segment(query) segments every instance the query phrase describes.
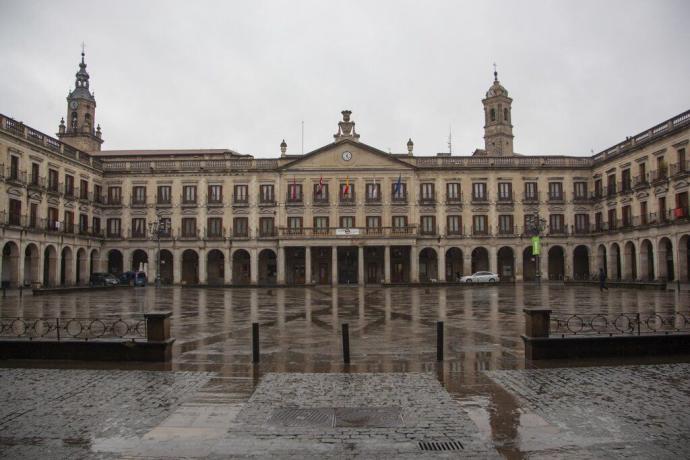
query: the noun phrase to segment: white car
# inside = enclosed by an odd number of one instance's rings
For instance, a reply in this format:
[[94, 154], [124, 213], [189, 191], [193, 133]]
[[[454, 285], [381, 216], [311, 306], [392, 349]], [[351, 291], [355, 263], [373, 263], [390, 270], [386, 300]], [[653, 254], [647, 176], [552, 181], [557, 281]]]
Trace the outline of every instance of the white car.
[[471, 283], [479, 283], [486, 282], [493, 283], [498, 282], [500, 278], [498, 274], [486, 271], [480, 271], [468, 276], [464, 276], [460, 278], [460, 282]]

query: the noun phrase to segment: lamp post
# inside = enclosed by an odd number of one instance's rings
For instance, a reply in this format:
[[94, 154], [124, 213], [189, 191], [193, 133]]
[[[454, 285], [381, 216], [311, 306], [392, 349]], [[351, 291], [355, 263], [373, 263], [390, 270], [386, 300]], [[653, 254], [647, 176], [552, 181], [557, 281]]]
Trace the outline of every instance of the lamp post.
[[154, 222], [149, 223], [149, 233], [152, 238], [156, 238], [157, 242], [156, 272], [156, 287], [159, 288], [160, 286], [160, 276], [161, 256], [160, 258], [161, 251], [160, 244], [161, 236], [167, 235], [170, 230], [170, 222], [168, 219], [164, 219], [157, 215], [158, 220]]
[[535, 245], [533, 241], [533, 248], [532, 252], [536, 259], [536, 270], [535, 277], [538, 284], [541, 280], [541, 266], [540, 262], [541, 256], [541, 242], [540, 237], [542, 233], [546, 227], [546, 220], [541, 218], [537, 210], [532, 216], [532, 218], [529, 227], [530, 234], [533, 235], [533, 238], [537, 238], [539, 250], [537, 254], [534, 254], [534, 249]]

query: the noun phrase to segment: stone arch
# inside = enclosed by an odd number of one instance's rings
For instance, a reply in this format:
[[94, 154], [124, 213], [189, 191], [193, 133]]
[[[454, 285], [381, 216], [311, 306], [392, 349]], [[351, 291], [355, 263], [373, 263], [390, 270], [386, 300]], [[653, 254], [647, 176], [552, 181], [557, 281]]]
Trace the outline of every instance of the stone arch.
[[47, 245], [44, 250], [43, 278], [43, 282], [44, 286], [55, 286], [58, 281], [58, 266], [57, 268], [58, 254], [56, 248], [52, 245]]
[[193, 285], [199, 283], [199, 257], [197, 252], [192, 249], [185, 249], [182, 254], [182, 273], [181, 280], [183, 284], [189, 284]]
[[75, 270], [76, 278], [76, 284], [81, 285], [87, 284], [89, 280], [89, 263], [86, 249], [82, 248], [78, 248], [76, 255], [76, 272]]
[[419, 278], [420, 282], [429, 282], [433, 280], [438, 281], [437, 269], [438, 267], [438, 259], [436, 250], [427, 247], [422, 249], [419, 254]]
[[91, 274], [95, 272], [99, 272], [100, 270], [100, 253], [98, 249], [94, 249], [90, 251], [89, 272]]
[[174, 257], [172, 252], [166, 249], [162, 249], [160, 252], [160, 271], [159, 275], [161, 284], [173, 284], [174, 280]]
[[263, 249], [259, 254], [259, 276], [258, 278], [259, 284], [274, 285], [277, 281], [277, 256], [274, 250], [270, 249]]
[[479, 271], [489, 271], [490, 267], [489, 258], [489, 254], [488, 250], [484, 247], [480, 247], [473, 248], [471, 255], [471, 272], [475, 273]]
[[620, 246], [616, 243], [612, 243], [610, 247], [609, 254], [610, 259], [609, 262], [609, 269], [608, 278], [614, 280], [621, 280], [621, 255]]
[[208, 252], [206, 261], [207, 271], [207, 283], [210, 285], [220, 285], [224, 284], [225, 262], [225, 257], [222, 251], [217, 249], [213, 249]]
[[74, 279], [74, 275], [73, 271], [74, 269], [73, 250], [68, 246], [64, 246], [61, 252], [60, 267], [60, 284], [64, 286], [72, 284]]
[[19, 283], [19, 261], [20, 253], [18, 245], [12, 241], [7, 241], [3, 247], [2, 252], [2, 275], [1, 273], [2, 286], [11, 287], [18, 287]]
[[689, 282], [689, 272], [688, 272], [690, 264], [690, 235], [687, 234], [680, 237], [678, 241], [678, 258], [679, 256], [678, 265], [679, 272], [678, 275], [678, 279], [683, 282]]
[[464, 261], [463, 254], [462, 250], [456, 247], [451, 247], [446, 251], [446, 255], [445, 259], [446, 263], [446, 281], [451, 282], [457, 282], [463, 274], [463, 269]]
[[40, 282], [40, 272], [39, 265], [40, 253], [37, 244], [31, 243], [26, 246], [24, 253], [24, 266], [23, 281], [25, 285], [33, 285]]
[[514, 252], [512, 248], [508, 246], [502, 246], [497, 252], [497, 269], [501, 280], [509, 281], [514, 280], [515, 276], [515, 259]]
[[559, 245], [552, 245], [548, 251], [548, 280], [563, 280], [565, 275], [565, 252], [563, 247]]
[[584, 245], [577, 245], [573, 250], [573, 280], [586, 280], [590, 279], [589, 254], [589, 248]]
[[116, 249], [112, 249], [108, 252], [107, 259], [107, 272], [119, 277], [123, 273], [124, 269], [123, 264], [123, 256], [122, 252]]
[[624, 265], [625, 269], [623, 274], [623, 278], [627, 280], [636, 280], [638, 276], [637, 271], [637, 262], [635, 246], [632, 241], [627, 241], [624, 246], [624, 259], [625, 263]]
[[597, 249], [597, 271], [603, 269], [604, 273], [608, 276], [607, 251], [605, 244], [600, 244]]
[[249, 251], [242, 249], [237, 249], [232, 253], [233, 275], [233, 283], [242, 285], [245, 284], [250, 284], [251, 280], [251, 257]]
[[131, 271], [137, 271], [141, 270], [147, 273], [148, 257], [148, 253], [144, 250], [138, 249], [133, 251], [131, 259]]
[[668, 237], [664, 237], [659, 240], [657, 249], [658, 259], [658, 276], [661, 280], [672, 281], [675, 279], [674, 267], [673, 246], [671, 241]]
[[640, 263], [638, 268], [640, 280], [649, 281], [654, 280], [656, 277], [654, 265], [654, 251], [653, 246], [650, 240], [644, 239], [640, 244]]
[[537, 257], [532, 254], [532, 246], [529, 246], [523, 249], [523, 281], [532, 281], [536, 280], [537, 270]]

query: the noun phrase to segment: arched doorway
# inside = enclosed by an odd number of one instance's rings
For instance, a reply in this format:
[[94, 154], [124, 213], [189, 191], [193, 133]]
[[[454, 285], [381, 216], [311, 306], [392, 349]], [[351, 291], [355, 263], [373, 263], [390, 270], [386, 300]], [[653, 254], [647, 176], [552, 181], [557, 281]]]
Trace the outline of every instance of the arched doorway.
[[688, 270], [690, 266], [690, 235], [683, 235], [679, 240], [679, 268], [678, 279], [683, 282], [689, 282], [689, 275]]
[[565, 273], [565, 266], [564, 249], [558, 245], [554, 245], [549, 249], [548, 254], [548, 280], [563, 280]]
[[9, 287], [17, 287], [19, 284], [19, 248], [16, 243], [9, 241], [3, 246], [2, 255], [2, 273], [1, 278], [2, 282], [2, 286]]
[[509, 247], [505, 246], [501, 247], [497, 253], [497, 261], [498, 273], [502, 281], [510, 281], [514, 280], [515, 272], [515, 265], [513, 249]]
[[621, 253], [619, 245], [616, 243], [612, 243], [610, 250], [611, 264], [609, 269], [608, 278], [610, 279], [617, 280], [621, 280]]
[[58, 280], [57, 259], [57, 251], [54, 246], [48, 245], [44, 251], [43, 278], [43, 282], [44, 286], [55, 286]]
[[73, 253], [70, 247], [64, 247], [61, 253], [60, 283], [62, 286], [68, 285], [73, 283], [73, 267], [74, 263], [73, 258]]
[[598, 263], [597, 272], [603, 269], [604, 273], [608, 276], [607, 251], [605, 245], [602, 244], [597, 247], [597, 265]]
[[245, 284], [249, 284], [251, 280], [251, 274], [250, 255], [248, 251], [242, 249], [234, 250], [232, 257], [233, 269], [233, 283], [242, 285]]
[[588, 246], [580, 245], [575, 247], [573, 251], [573, 278], [576, 280], [587, 280], [590, 278], [589, 259], [589, 251], [587, 247]]
[[640, 264], [639, 268], [641, 280], [649, 281], [654, 280], [656, 276], [654, 268], [654, 253], [653, 246], [650, 240], [645, 239], [641, 242], [640, 247]]
[[196, 251], [191, 249], [186, 249], [182, 254], [182, 280], [181, 278], [183, 284], [198, 284], [199, 280], [198, 276], [199, 260], [198, 255]]
[[90, 254], [90, 264], [89, 273], [99, 272], [100, 270], [100, 265], [99, 261], [100, 255], [99, 251], [97, 249], [93, 249]]
[[142, 271], [147, 272], [148, 259], [148, 255], [146, 251], [140, 249], [136, 249], [132, 254], [131, 271], [137, 271], [141, 270]]
[[270, 249], [264, 249], [259, 254], [259, 283], [269, 285], [276, 284], [277, 280], [277, 257], [275, 252]]
[[536, 280], [537, 268], [537, 257], [532, 254], [532, 246], [527, 246], [523, 251], [523, 281], [532, 281]]
[[25, 248], [25, 252], [23, 282], [26, 285], [32, 285], [36, 283], [40, 283], [39, 256], [39, 249], [35, 244], [31, 243]]
[[[305, 247], [284, 247], [285, 255], [285, 282], [290, 285], [297, 285], [305, 283], [306, 271], [305, 265], [306, 261], [305, 256]], [[274, 266], [277, 268], [277, 262]]]
[[624, 247], [625, 272], [622, 277], [627, 280], [637, 280], [637, 264], [635, 247], [633, 242], [628, 241]]
[[487, 271], [490, 269], [489, 258], [488, 250], [483, 247], [477, 247], [472, 251], [471, 256], [471, 270], [473, 274], [479, 271]]
[[87, 252], [84, 248], [77, 249], [76, 260], [76, 284], [79, 285], [87, 284], [89, 280], [89, 265], [88, 261]]
[[438, 263], [436, 250], [430, 248], [424, 248], [419, 255], [419, 278], [420, 282], [428, 282], [432, 280], [438, 280], [437, 271]]
[[113, 249], [108, 252], [107, 272], [112, 274], [118, 277], [123, 273], [123, 255], [119, 250]]
[[458, 248], [453, 247], [446, 251], [446, 281], [451, 282], [457, 282], [463, 274], [463, 255], [462, 251]]
[[673, 281], [675, 278], [673, 259], [673, 249], [671, 241], [665, 237], [659, 240], [658, 255], [658, 264], [659, 278], [668, 281]]
[[161, 284], [173, 284], [174, 280], [174, 258], [172, 252], [163, 248], [160, 252], [160, 271], [159, 275]]
[[207, 253], [207, 283], [210, 285], [220, 285], [224, 284], [224, 256], [223, 252], [217, 249], [213, 249]]

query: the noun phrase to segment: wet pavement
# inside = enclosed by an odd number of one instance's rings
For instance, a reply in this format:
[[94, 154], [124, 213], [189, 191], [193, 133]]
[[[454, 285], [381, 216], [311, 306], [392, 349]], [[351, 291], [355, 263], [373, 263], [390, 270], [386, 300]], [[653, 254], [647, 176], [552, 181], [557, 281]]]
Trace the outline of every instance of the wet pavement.
[[[60, 406], [61, 416], [45, 410], [34, 425], [24, 421], [16, 432], [6, 429], [15, 423], [4, 415], [0, 422], [0, 453], [32, 452], [33, 439], [42, 439], [36, 446], [60, 444], [71, 455], [110, 457], [215, 457], [259, 455], [302, 458], [332, 456], [404, 456], [439, 455], [419, 450], [415, 430], [422, 426], [428, 438], [456, 439], [467, 448], [461, 452], [446, 452], [444, 456], [501, 456], [509, 458], [598, 457], [644, 457], [673, 458], [690, 446], [685, 440], [690, 432], [690, 366], [672, 363], [689, 359], [647, 360], [643, 366], [620, 366], [620, 361], [596, 368], [570, 367], [589, 363], [552, 362], [553, 369], [533, 369], [533, 363], [525, 363], [520, 335], [524, 329], [523, 306], [548, 306], [560, 313], [671, 313], [690, 310], [688, 292], [614, 289], [600, 293], [596, 287], [520, 284], [480, 287], [387, 288], [329, 287], [254, 289], [139, 288], [20, 298], [12, 295], [0, 300], [0, 316], [51, 317], [77, 317], [128, 316], [156, 310], [172, 310], [172, 334], [176, 339], [173, 363], [152, 365], [6, 361], [0, 365], [19, 369], [0, 369], [0, 388], [9, 407], [19, 398], [34, 405], [51, 400], [24, 367], [100, 368], [98, 377], [85, 379], [69, 370], [57, 371], [50, 379], [82, 382], [81, 391], [110, 405], [122, 397], [128, 402], [112, 408], [110, 423], [95, 417], [79, 438], [58, 420], [90, 416], [79, 404]], [[345, 406], [340, 398], [324, 399], [324, 379], [357, 374], [365, 383], [342, 382], [340, 388], [364, 388], [379, 399], [363, 399], [359, 404], [371, 408], [402, 407], [403, 421], [409, 408], [435, 401], [450, 412], [455, 426], [436, 425], [433, 420], [396, 427], [362, 427], [345, 443], [342, 428], [322, 427], [313, 432], [283, 431], [268, 423], [270, 412], [255, 412], [261, 395], [279, 394], [291, 372], [302, 399], [285, 394], [287, 405], [334, 410]], [[140, 396], [141, 373], [175, 376], [202, 383], [169, 402], [164, 410], [144, 416], [142, 430], [106, 433], [106, 426], [120, 419]], [[251, 322], [261, 323], [261, 364], [251, 365]], [[445, 321], [445, 362], [436, 365], [436, 320]], [[352, 364], [342, 364], [340, 326], [349, 323]], [[105, 393], [93, 392], [106, 380], [121, 381], [127, 397], [116, 391], [112, 402]], [[636, 424], [615, 408], [628, 406], [641, 397]], [[400, 402], [406, 384], [421, 396]], [[422, 380], [392, 383], [403, 372]], [[65, 447], [64, 439], [90, 439], [88, 443]], [[43, 422], [55, 424], [55, 431], [41, 429]], [[9, 386], [20, 389], [20, 395], [3, 391]], [[615, 434], [608, 430], [614, 421], [621, 428]], [[438, 387], [423, 379], [432, 376]], [[408, 441], [395, 438], [402, 431]], [[272, 399], [272, 409], [282, 405]], [[173, 371], [154, 374], [147, 370]], [[140, 370], [119, 371], [112, 367]]]

